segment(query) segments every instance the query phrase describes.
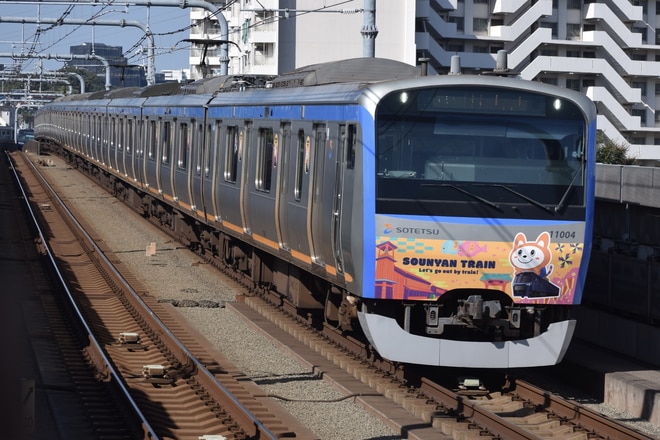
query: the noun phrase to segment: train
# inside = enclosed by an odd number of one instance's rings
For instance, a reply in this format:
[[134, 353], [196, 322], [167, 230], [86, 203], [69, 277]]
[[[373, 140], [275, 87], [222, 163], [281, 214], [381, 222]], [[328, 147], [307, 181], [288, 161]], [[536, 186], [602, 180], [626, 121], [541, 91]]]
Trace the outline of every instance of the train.
[[41, 146], [57, 151], [143, 215], [169, 229], [193, 249], [215, 257], [250, 280], [256, 288], [275, 292], [303, 313], [320, 313], [329, 325], [364, 337], [375, 355], [395, 362], [445, 367], [510, 368], [552, 365], [562, 361], [576, 327], [570, 309], [581, 301], [590, 252], [594, 209], [596, 110], [592, 101], [579, 92], [504, 75], [424, 75], [420, 68], [384, 58], [358, 58], [307, 66], [279, 76], [229, 75], [202, 79], [186, 84], [164, 84], [67, 96], [40, 107], [35, 118], [35, 136]]
[[34, 131], [35, 130], [26, 128], [27, 129], [20, 129], [17, 131], [16, 138], [16, 143], [19, 148], [23, 147], [26, 143], [34, 139]]
[[10, 126], [0, 126], [0, 145], [4, 148], [9, 147], [13, 147], [15, 143], [14, 142], [14, 129]]

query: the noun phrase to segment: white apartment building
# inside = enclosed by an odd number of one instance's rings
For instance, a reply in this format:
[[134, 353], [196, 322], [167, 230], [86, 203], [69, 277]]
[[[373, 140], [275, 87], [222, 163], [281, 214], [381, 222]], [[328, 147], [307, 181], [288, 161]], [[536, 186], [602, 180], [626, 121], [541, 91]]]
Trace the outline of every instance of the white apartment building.
[[[660, 159], [660, 1], [636, 0], [522, 0], [376, 0], [376, 21], [375, 56], [415, 64], [422, 58], [428, 59], [430, 74], [448, 72], [452, 55], [459, 55], [464, 74], [493, 70], [498, 50], [507, 50], [509, 70], [525, 79], [545, 82], [581, 91], [597, 103], [598, 111], [598, 126], [610, 139], [628, 144], [629, 154], [645, 164], [655, 165]], [[363, 13], [354, 11], [364, 8], [365, 0], [343, 2], [326, 0], [238, 0], [234, 2], [213, 2], [228, 5], [223, 11], [228, 27], [229, 50], [226, 63], [228, 74], [277, 74], [310, 64], [363, 56]], [[209, 13], [193, 8], [191, 38], [220, 39], [220, 28], [216, 19], [204, 20]], [[221, 62], [218, 47], [209, 47], [205, 63], [206, 74], [217, 74]], [[199, 78], [202, 49], [194, 49], [191, 58], [192, 78]]]
[[159, 72], [162, 76], [162, 81], [173, 81], [177, 82], [182, 83], [186, 82], [190, 74], [189, 69], [178, 69], [174, 70], [166, 69]]
[[[240, 0], [233, 2], [220, 2], [213, 0], [215, 4], [229, 3], [223, 13], [228, 26], [229, 51], [228, 74], [278, 74], [311, 64], [363, 56], [363, 14], [355, 11], [363, 8], [364, 0], [339, 1], [321, 0]], [[377, 57], [394, 59], [414, 65], [416, 61], [415, 34], [415, 5], [414, 1], [388, 0], [378, 0], [376, 16], [377, 34], [375, 52]], [[220, 65], [220, 51], [217, 46], [209, 46], [204, 59], [204, 49], [199, 46], [192, 51], [190, 61], [193, 79], [204, 76], [199, 62], [203, 61], [206, 74], [218, 74]], [[221, 39], [220, 26], [216, 20], [204, 20], [210, 15], [207, 11], [191, 8], [191, 15], [191, 39]]]

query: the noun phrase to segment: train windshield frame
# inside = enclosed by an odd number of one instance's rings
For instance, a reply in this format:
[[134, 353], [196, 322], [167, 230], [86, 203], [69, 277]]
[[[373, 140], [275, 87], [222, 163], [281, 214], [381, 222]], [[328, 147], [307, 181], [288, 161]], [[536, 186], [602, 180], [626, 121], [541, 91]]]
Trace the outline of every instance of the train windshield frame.
[[525, 90], [455, 85], [420, 89], [400, 90], [383, 97], [376, 110], [376, 175], [377, 209], [378, 213], [403, 214], [451, 214], [453, 204], [456, 215], [469, 215], [461, 204], [478, 204], [492, 207], [499, 212], [502, 205], [524, 206], [544, 216], [568, 207], [585, 207], [586, 153], [585, 141], [587, 130], [585, 116], [577, 105], [567, 99]]

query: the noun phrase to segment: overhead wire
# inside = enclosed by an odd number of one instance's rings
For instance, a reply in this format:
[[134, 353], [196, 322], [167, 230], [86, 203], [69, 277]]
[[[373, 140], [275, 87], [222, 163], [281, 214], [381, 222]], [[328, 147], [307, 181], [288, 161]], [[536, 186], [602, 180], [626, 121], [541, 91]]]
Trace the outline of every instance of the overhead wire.
[[[48, 31], [62, 26], [63, 22], [73, 11], [77, 5], [70, 4], [60, 15], [56, 23], [52, 24], [47, 27], [42, 29], [38, 26], [33, 35], [25, 40], [31, 42], [28, 54], [47, 51], [51, 48], [56, 46], [81, 28], [84, 25], [76, 25], [69, 31], [52, 42], [42, 47], [37, 52], [37, 48], [43, 41], [43, 37]], [[227, 31], [231, 35], [243, 32], [247, 29], [256, 29], [261, 26], [264, 26], [273, 21], [284, 20], [318, 12], [323, 12], [331, 8], [337, 7], [347, 3], [351, 3], [354, 0], [343, 0], [331, 4], [327, 4], [312, 10], [296, 12], [292, 10], [293, 14], [285, 18], [275, 14], [270, 21], [261, 21], [249, 24], [246, 29], [242, 27]], [[144, 34], [129, 48], [123, 51], [123, 55], [128, 61], [141, 56], [141, 51], [138, 50], [147, 38]], [[155, 33], [150, 33], [154, 37], [173, 35], [191, 30], [193, 28], [199, 26], [195, 22], [188, 25], [171, 31]], [[89, 22], [97, 18], [101, 15], [111, 6], [117, 2], [114, 0], [109, 0], [104, 2], [99, 10], [94, 12], [86, 21]], [[208, 15], [205, 20], [212, 19], [235, 4], [239, 0], [230, 0], [223, 7]], [[156, 56], [183, 50], [190, 50], [191, 45], [178, 48], [170, 48], [153, 54]], [[260, 0], [256, 0], [259, 5], [266, 11], [273, 11], [273, 9], [266, 8]]]

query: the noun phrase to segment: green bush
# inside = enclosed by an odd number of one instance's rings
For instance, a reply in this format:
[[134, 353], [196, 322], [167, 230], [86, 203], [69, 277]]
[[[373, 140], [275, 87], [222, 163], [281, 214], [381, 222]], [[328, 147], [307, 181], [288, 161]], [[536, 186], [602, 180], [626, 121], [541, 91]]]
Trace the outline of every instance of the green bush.
[[608, 138], [600, 129], [597, 133], [596, 145], [596, 162], [606, 164], [630, 165], [634, 165], [637, 160], [634, 158], [628, 157], [628, 148], [622, 143], [616, 142]]

